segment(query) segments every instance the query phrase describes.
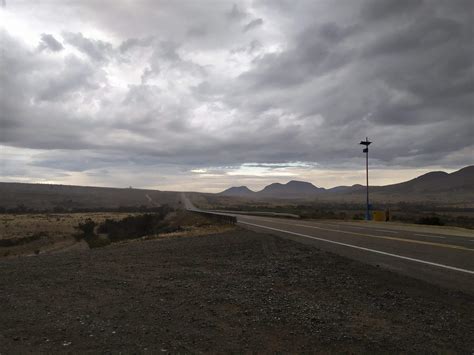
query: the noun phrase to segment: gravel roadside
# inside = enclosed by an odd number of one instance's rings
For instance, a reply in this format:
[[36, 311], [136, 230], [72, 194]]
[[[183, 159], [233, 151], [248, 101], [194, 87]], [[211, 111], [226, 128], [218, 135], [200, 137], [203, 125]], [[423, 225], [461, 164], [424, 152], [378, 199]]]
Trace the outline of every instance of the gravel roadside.
[[136, 352], [283, 351], [418, 352], [449, 351], [471, 354], [474, 350], [474, 297], [434, 286], [274, 236], [238, 229], [236, 231], [206, 236], [174, 238], [113, 245], [106, 248], [0, 261], [0, 353], [37, 352]]

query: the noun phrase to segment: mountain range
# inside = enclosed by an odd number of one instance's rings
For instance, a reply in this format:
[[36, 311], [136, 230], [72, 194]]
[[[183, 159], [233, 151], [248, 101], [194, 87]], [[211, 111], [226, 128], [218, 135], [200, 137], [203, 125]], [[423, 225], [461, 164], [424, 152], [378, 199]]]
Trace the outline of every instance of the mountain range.
[[[430, 172], [408, 181], [400, 183], [383, 186], [370, 186], [371, 195], [375, 198], [380, 198], [386, 200], [405, 200], [410, 201], [414, 200], [433, 201], [449, 200], [462, 201], [470, 201], [474, 204], [474, 164], [461, 169], [452, 173], [448, 173], [441, 171]], [[308, 182], [294, 180], [285, 184], [277, 183], [270, 184], [259, 191], [252, 191], [247, 186], [232, 187], [218, 194], [224, 196], [252, 198], [306, 199], [310, 198], [355, 200], [360, 198], [361, 195], [365, 194], [366, 187], [358, 184], [350, 186], [340, 186], [328, 189], [316, 186]]]

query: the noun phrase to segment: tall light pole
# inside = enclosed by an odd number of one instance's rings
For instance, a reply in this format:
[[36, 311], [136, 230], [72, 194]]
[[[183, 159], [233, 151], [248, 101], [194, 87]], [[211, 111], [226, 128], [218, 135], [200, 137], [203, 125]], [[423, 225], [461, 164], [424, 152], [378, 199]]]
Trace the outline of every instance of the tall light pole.
[[365, 146], [364, 150], [363, 151], [366, 155], [366, 220], [370, 220], [370, 214], [369, 195], [369, 186], [368, 167], [368, 161], [369, 145], [373, 142], [368, 141], [368, 140], [367, 136], [365, 141], [361, 141], [360, 144]]

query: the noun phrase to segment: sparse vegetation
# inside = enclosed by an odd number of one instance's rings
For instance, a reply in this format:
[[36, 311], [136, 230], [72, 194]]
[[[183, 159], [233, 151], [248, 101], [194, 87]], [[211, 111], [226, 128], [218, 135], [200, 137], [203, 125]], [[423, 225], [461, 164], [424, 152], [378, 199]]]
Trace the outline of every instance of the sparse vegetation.
[[111, 242], [115, 242], [127, 239], [133, 239], [142, 237], [147, 235], [170, 232], [178, 230], [180, 227], [172, 226], [164, 219], [171, 210], [168, 206], [162, 206], [160, 212], [152, 214], [146, 214], [127, 217], [121, 220], [114, 220], [108, 219], [99, 225], [97, 229], [98, 233], [103, 234], [107, 234], [107, 236]]
[[90, 218], [78, 224], [75, 228], [81, 232], [75, 235], [77, 239], [84, 239], [88, 244], [90, 248], [95, 248], [105, 246], [113, 242], [117, 242], [122, 240], [139, 238], [147, 235], [165, 232], [174, 231], [178, 228], [172, 228], [165, 220], [166, 217], [173, 209], [166, 205], [157, 208], [157, 212], [125, 217], [125, 218], [117, 220], [108, 218], [100, 224], [98, 224]]
[[418, 224], [430, 225], [434, 225], [443, 226], [444, 224], [438, 216], [426, 216], [428, 217], [423, 217], [419, 218], [416, 222]]
[[146, 235], [153, 238], [170, 233], [184, 235], [189, 232], [195, 234], [199, 231], [218, 229], [222, 227], [219, 221], [212, 220], [204, 216], [184, 211], [175, 211], [167, 205], [154, 208], [158, 212], [148, 213], [98, 212], [88, 213], [76, 213], [58, 214], [54, 213], [32, 214], [0, 214], [0, 257], [12, 257], [22, 255], [34, 255], [36, 250], [40, 250], [40, 255], [51, 249], [57, 250], [66, 249], [75, 246], [82, 248], [87, 246], [79, 246], [83, 240], [91, 248], [101, 247], [117, 241], [138, 238]]
[[45, 232], [39, 232], [35, 233], [30, 236], [22, 238], [14, 238], [0, 239], [0, 247], [10, 247], [24, 244], [29, 243], [33, 241], [38, 240], [43, 237], [47, 237], [49, 235]]
[[83, 239], [86, 241], [90, 248], [102, 247], [110, 244], [110, 239], [106, 238], [100, 236], [95, 233], [95, 230], [97, 223], [90, 219], [85, 220], [87, 221], [81, 223], [76, 227], [81, 233], [75, 235], [77, 240]]
[[[197, 195], [192, 195], [194, 204], [201, 208], [234, 211], [253, 211], [294, 214], [306, 219], [330, 219], [363, 220], [365, 215], [365, 205], [361, 203], [344, 202], [340, 203], [323, 201], [316, 201], [303, 203], [297, 200], [293, 201], [269, 200], [256, 201], [205, 194]], [[391, 220], [399, 222], [451, 226], [474, 229], [474, 208], [446, 205], [437, 205], [430, 203], [415, 203], [400, 202], [391, 204], [373, 203], [372, 210], [390, 210]]]
[[95, 223], [92, 219], [88, 218], [85, 222], [79, 223], [77, 227], [75, 228], [77, 229], [83, 233], [77, 234], [78, 238], [86, 238], [91, 237], [95, 235], [94, 230], [96, 226], [96, 221]]
[[[59, 250], [62, 248], [68, 248], [78, 243], [76, 239], [84, 240], [83, 235], [87, 230], [87, 223], [89, 220], [98, 225], [107, 219], [117, 220], [130, 216], [138, 215], [135, 213], [107, 212], [95, 212], [93, 213], [73, 213], [59, 214], [53, 213], [31, 214], [0, 214], [0, 256], [5, 257], [11, 257], [19, 255], [30, 255], [34, 254], [36, 250], [40, 250], [40, 254], [51, 249]], [[77, 229], [79, 224], [83, 224], [82, 228], [86, 230]], [[94, 242], [103, 243], [103, 240], [94, 240]]]

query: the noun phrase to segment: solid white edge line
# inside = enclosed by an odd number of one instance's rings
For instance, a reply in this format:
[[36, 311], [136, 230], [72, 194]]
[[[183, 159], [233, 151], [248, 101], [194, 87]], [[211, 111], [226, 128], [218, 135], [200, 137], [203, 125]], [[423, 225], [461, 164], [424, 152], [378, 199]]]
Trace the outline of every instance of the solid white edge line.
[[308, 235], [275, 228], [246, 222], [240, 221], [238, 223], [249, 225], [262, 228], [276, 231], [299, 236], [303, 237], [317, 240], [348, 247], [366, 251], [389, 256], [402, 259], [420, 263], [443, 268], [456, 271], [462, 272], [474, 275], [474, 271], [469, 270], [436, 263], [418, 259], [390, 253], [368, 248], [358, 246], [334, 241]]
[[447, 237], [441, 236], [432, 235], [422, 234], [418, 234], [414, 233], [414, 235], [419, 236], [434, 238], [440, 238], [444, 239]]

